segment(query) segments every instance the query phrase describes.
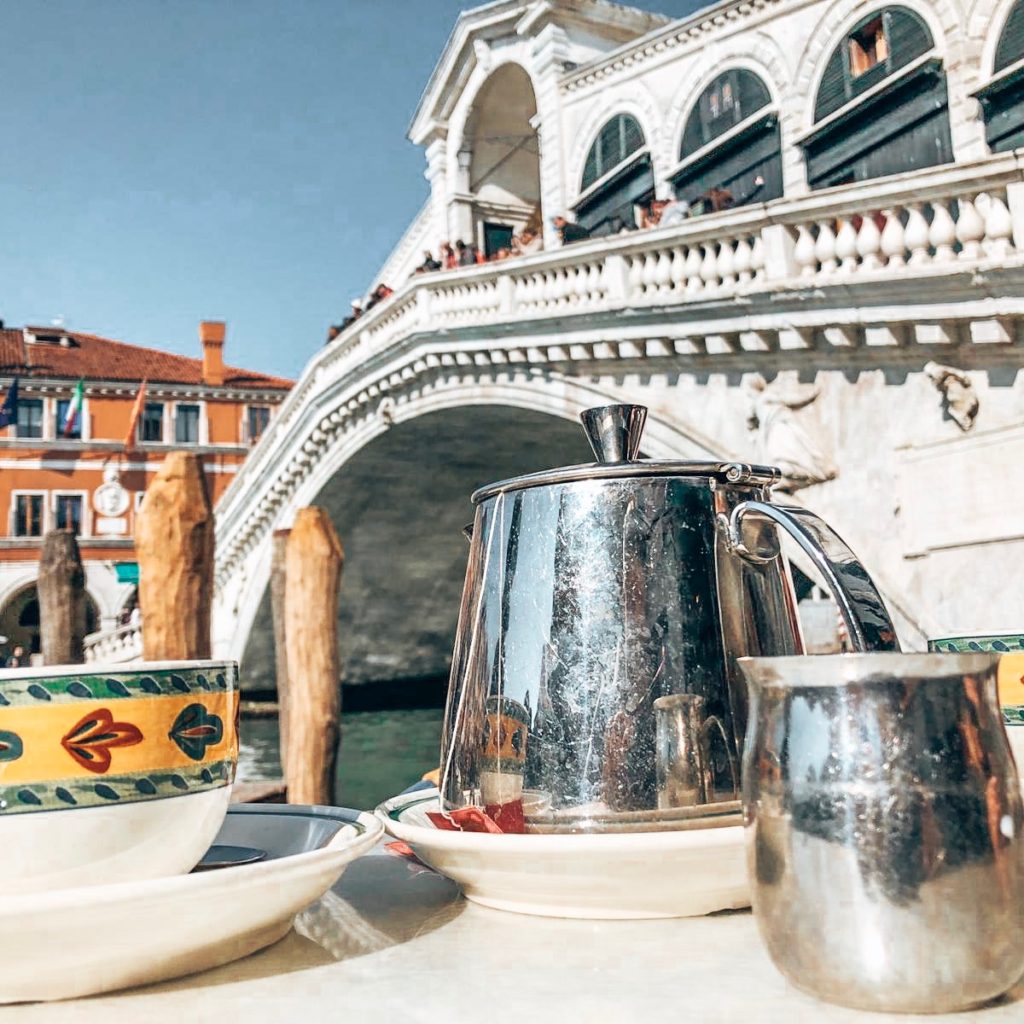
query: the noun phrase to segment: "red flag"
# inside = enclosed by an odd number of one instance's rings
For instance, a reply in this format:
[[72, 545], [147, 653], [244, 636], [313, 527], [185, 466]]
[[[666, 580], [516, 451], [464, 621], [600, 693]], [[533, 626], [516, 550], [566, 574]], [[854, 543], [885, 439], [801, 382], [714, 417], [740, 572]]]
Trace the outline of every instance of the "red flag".
[[131, 413], [128, 428], [125, 439], [125, 450], [130, 451], [135, 448], [137, 427], [145, 402], [146, 386], [146, 382], [144, 379], [141, 384], [134, 404]]

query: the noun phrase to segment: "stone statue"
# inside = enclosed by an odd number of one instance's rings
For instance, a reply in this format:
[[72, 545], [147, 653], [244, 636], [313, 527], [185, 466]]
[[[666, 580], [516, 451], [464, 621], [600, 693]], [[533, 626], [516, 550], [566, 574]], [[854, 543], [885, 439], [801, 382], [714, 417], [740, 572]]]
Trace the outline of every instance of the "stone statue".
[[815, 385], [788, 384], [777, 381], [770, 384], [758, 374], [749, 382], [750, 396], [750, 411], [747, 422], [748, 428], [756, 432], [759, 459], [766, 464], [778, 467], [784, 475], [776, 489], [791, 494], [801, 488], [835, 479], [838, 470], [818, 438], [811, 422], [797, 414], [817, 401], [821, 390]]
[[925, 373], [942, 395], [944, 414], [954, 421], [963, 432], [969, 431], [973, 426], [979, 410], [979, 400], [969, 376], [961, 370], [931, 361], [924, 366]]

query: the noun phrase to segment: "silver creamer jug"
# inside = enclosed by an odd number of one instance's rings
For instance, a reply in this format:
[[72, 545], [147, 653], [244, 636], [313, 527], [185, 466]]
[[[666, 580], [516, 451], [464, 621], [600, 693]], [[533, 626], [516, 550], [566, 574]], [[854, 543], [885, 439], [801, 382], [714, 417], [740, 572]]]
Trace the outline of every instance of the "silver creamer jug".
[[[780, 473], [769, 467], [730, 463], [638, 459], [646, 409], [624, 405], [588, 410], [581, 417], [598, 462], [532, 474], [484, 487], [472, 496], [476, 506], [442, 739], [440, 791], [447, 811], [472, 806], [486, 809], [505, 831], [585, 832], [691, 826], [739, 808], [737, 770], [746, 723], [746, 687], [735, 659], [747, 656], [803, 653], [794, 592], [786, 560], [780, 557], [777, 526], [790, 533], [832, 589], [851, 642], [857, 650], [899, 649], [885, 604], [862, 566], [832, 529], [806, 510], [772, 505], [768, 492]], [[680, 747], [656, 743], [655, 700], [671, 694], [697, 694], [701, 713], [721, 724], [708, 741], [711, 783], [675, 809], [658, 797], [658, 778], [672, 775], [672, 767], [656, 763], [660, 750]]]

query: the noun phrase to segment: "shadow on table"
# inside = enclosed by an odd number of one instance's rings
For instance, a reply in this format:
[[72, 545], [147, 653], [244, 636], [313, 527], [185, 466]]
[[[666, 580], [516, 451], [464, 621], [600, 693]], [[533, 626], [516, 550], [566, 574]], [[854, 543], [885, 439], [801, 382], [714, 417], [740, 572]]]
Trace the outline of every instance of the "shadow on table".
[[170, 991], [183, 988], [198, 989], [261, 979], [302, 971], [372, 954], [432, 931], [457, 918], [466, 906], [455, 883], [402, 857], [373, 853], [351, 863], [332, 890], [297, 916], [294, 928], [272, 946], [237, 961], [196, 974], [125, 991], [124, 995]]

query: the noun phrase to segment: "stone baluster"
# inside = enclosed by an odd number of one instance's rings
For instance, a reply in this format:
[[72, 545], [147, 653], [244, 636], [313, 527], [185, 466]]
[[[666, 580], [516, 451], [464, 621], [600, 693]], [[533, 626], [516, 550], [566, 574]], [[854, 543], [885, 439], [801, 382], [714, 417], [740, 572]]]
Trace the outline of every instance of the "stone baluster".
[[836, 257], [836, 238], [833, 218], [828, 218], [818, 222], [818, 234], [815, 244], [815, 258], [819, 265], [819, 272], [825, 275], [834, 274], [838, 268], [838, 263]]
[[928, 263], [930, 259], [929, 246], [929, 229], [921, 203], [915, 203], [907, 207], [908, 220], [904, 232], [904, 241], [906, 248], [910, 253], [908, 263], [914, 267]]
[[643, 289], [643, 277], [644, 261], [641, 255], [626, 256], [629, 264], [629, 270], [627, 279], [628, 287], [628, 296], [631, 301], [641, 297]]
[[672, 255], [670, 273], [672, 288], [674, 291], [679, 292], [684, 290], [686, 281], [686, 264], [684, 251], [682, 247], [677, 246], [672, 251]]
[[818, 266], [816, 256], [815, 240], [808, 226], [800, 223], [797, 227], [797, 239], [793, 252], [793, 256], [801, 276], [814, 276], [817, 272]]
[[736, 242], [733, 260], [733, 268], [740, 286], [747, 284], [751, 281], [752, 275], [751, 271], [752, 265], [752, 251], [747, 236], [741, 236]]
[[596, 262], [589, 267], [587, 285], [588, 283], [588, 303], [596, 303], [604, 300], [605, 292], [602, 270], [600, 263]]
[[[986, 256], [997, 259], [1004, 258], [1012, 252], [1012, 221], [1008, 207], [1000, 195], [989, 192], [986, 196], [987, 202], [983, 211], [985, 232], [983, 246]], [[982, 196], [979, 196], [976, 205], [981, 206]]]
[[750, 264], [751, 270], [751, 276], [754, 281], [760, 281], [764, 279], [766, 268], [766, 253], [764, 240], [761, 233], [759, 232], [754, 235], [751, 250]]
[[906, 263], [906, 250], [904, 229], [900, 216], [900, 208], [894, 208], [883, 211], [885, 225], [882, 231], [880, 240], [881, 250], [886, 259], [886, 267], [890, 269], [902, 268]]
[[716, 289], [718, 283], [717, 266], [716, 243], [708, 242], [703, 245], [703, 258], [700, 265], [700, 276], [704, 284], [705, 289], [710, 290]]
[[881, 268], [881, 262], [879, 256], [881, 249], [881, 235], [875, 220], [874, 211], [868, 211], [863, 216], [857, 240], [857, 250], [861, 260], [861, 270], [875, 270]]
[[554, 306], [558, 296], [558, 291], [557, 287], [558, 283], [555, 279], [555, 274], [553, 270], [549, 270], [544, 276], [544, 288], [541, 294], [541, 307], [545, 309], [550, 309]]
[[981, 242], [985, 234], [985, 224], [970, 196], [958, 197], [959, 214], [956, 224], [956, 237], [962, 247], [959, 255], [961, 259], [976, 260], [982, 257]]
[[687, 293], [694, 293], [700, 291], [703, 287], [703, 281], [700, 273], [703, 260], [700, 245], [691, 245], [688, 249], [685, 264], [686, 288]]
[[664, 297], [670, 293], [672, 288], [672, 258], [669, 250], [663, 250], [658, 254], [655, 271], [655, 282], [659, 296]]
[[716, 271], [723, 289], [733, 290], [736, 284], [735, 267], [735, 258], [732, 240], [726, 239], [720, 243]]
[[956, 242], [956, 226], [948, 209], [946, 200], [934, 200], [932, 205], [933, 217], [929, 231], [929, 242], [934, 251], [934, 263], [947, 263], [955, 259], [954, 243]]
[[641, 279], [642, 291], [643, 298], [654, 298], [656, 291], [657, 255], [650, 253], [646, 253], [643, 259], [643, 267]]
[[858, 265], [857, 232], [849, 215], [841, 217], [839, 229], [836, 234], [835, 249], [839, 272], [845, 274], [850, 274], [856, 271]]

